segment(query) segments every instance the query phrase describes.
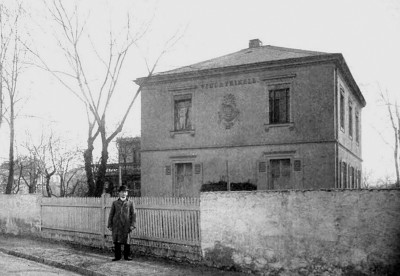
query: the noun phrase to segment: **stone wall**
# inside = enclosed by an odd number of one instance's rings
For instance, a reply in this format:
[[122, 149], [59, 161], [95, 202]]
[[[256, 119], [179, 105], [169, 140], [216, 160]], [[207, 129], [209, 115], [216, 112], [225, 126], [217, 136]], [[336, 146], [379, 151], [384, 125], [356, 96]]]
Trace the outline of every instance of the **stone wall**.
[[[274, 275], [294, 274], [305, 275], [315, 274], [320, 275], [326, 272], [330, 275], [364, 275], [395, 275], [394, 271], [400, 271], [400, 190], [327, 190], [323, 191], [276, 191], [228, 192], [202, 193], [200, 211], [201, 248], [204, 262], [209, 265], [244, 271], [251, 271]], [[40, 211], [40, 195], [0, 195], [0, 233], [19, 235], [39, 236], [41, 224]], [[160, 251], [161, 256], [167, 254]]]
[[32, 235], [36, 236], [40, 235], [41, 220], [40, 213], [40, 195], [0, 195], [0, 233], [4, 234], [25, 235]]
[[370, 275], [390, 275], [399, 270], [400, 250], [400, 190], [344, 190], [334, 191], [228, 192], [201, 193], [201, 244], [204, 261], [210, 265], [245, 271], [255, 271], [273, 275], [285, 274], [308, 275], [312, 273], [334, 275], [364, 273]]

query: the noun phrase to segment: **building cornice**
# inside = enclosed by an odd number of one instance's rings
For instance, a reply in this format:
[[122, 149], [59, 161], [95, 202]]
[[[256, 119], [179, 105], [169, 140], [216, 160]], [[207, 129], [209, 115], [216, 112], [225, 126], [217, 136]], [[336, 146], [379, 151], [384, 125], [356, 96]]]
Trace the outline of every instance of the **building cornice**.
[[321, 140], [317, 141], [301, 141], [281, 143], [262, 143], [242, 145], [211, 145], [192, 147], [187, 147], [155, 148], [143, 148], [140, 153], [153, 152], [171, 152], [171, 151], [175, 152], [193, 150], [213, 150], [217, 149], [236, 148], [258, 147], [273, 146], [280, 146], [308, 144], [336, 144], [345, 150], [350, 153], [356, 158], [362, 161], [361, 157], [358, 156], [338, 141], [336, 140]]
[[326, 54], [324, 55], [320, 55], [305, 57], [279, 60], [239, 65], [207, 69], [197, 70], [187, 72], [166, 74], [157, 74], [150, 77], [145, 77], [134, 80], [136, 84], [146, 87], [168, 83], [184, 81], [191, 81], [195, 79], [202, 79], [232, 75], [240, 73], [240, 74], [253, 73], [266, 70], [267, 69], [275, 69], [299, 67], [313, 65], [331, 63], [335, 64], [343, 74], [346, 80], [355, 93], [363, 107], [367, 104], [346, 63], [342, 55], [343, 54]]

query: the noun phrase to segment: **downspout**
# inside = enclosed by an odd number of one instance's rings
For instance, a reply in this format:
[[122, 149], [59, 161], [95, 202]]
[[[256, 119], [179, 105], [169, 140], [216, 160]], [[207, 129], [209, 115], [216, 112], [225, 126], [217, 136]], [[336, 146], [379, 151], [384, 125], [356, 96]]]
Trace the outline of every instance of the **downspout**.
[[338, 77], [337, 68], [335, 65], [334, 72], [334, 123], [334, 136], [335, 144], [334, 142], [335, 150], [335, 188], [339, 188], [339, 181], [340, 177], [339, 172], [339, 159], [338, 138], [338, 124], [339, 120], [338, 115], [339, 117], [338, 106]]

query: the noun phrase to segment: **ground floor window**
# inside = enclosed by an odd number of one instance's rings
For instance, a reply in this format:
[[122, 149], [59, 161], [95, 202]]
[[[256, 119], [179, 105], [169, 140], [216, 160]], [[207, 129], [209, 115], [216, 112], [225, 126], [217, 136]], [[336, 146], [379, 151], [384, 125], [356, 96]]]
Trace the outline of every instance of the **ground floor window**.
[[347, 189], [357, 189], [361, 188], [361, 171], [359, 170], [350, 163], [344, 162], [346, 161], [342, 161], [338, 163], [340, 164], [339, 168], [340, 169], [339, 176], [339, 181], [337, 186], [338, 188]]
[[342, 162], [342, 178], [341, 176], [342, 183], [341, 187], [344, 189], [349, 187], [346, 186], [348, 185], [347, 182], [348, 184], [347, 177], [347, 164], [346, 162]]

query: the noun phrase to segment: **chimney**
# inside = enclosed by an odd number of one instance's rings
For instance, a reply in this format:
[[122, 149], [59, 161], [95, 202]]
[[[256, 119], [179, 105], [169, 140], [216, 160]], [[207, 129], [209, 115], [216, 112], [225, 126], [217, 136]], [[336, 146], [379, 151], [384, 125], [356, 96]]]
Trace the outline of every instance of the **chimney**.
[[262, 46], [262, 41], [258, 39], [253, 39], [249, 41], [249, 48], [256, 48]]

